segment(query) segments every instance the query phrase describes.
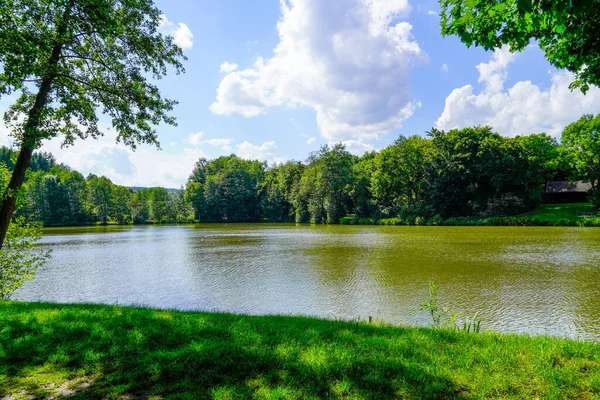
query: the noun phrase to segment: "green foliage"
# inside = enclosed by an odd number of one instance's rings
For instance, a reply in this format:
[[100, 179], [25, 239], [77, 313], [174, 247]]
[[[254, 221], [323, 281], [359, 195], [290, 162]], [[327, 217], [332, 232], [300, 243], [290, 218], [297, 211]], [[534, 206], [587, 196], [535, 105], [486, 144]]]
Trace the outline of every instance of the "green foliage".
[[[0, 64], [2, 68], [0, 75], [0, 95], [18, 93], [16, 102], [5, 113], [5, 122], [19, 142], [33, 148], [37, 147], [42, 139], [63, 135], [65, 143], [72, 144], [75, 139], [100, 136], [97, 112], [101, 111], [111, 119], [120, 141], [134, 148], [138, 142], [157, 144], [157, 138], [152, 126], [161, 122], [174, 125], [174, 119], [167, 114], [176, 102], [161, 97], [157, 87], [143, 75], [145, 71], [158, 79], [166, 74], [168, 66], [179, 72], [184, 71], [180, 61], [183, 57], [182, 50], [173, 43], [173, 38], [158, 32], [162, 14], [150, 0], [132, 2], [124, 1], [93, 0], [89, 2], [37, 0], [3, 0], [0, 9]], [[33, 82], [40, 91], [32, 92], [28, 82]]]
[[461, 314], [457, 312], [450, 312], [447, 307], [440, 306], [438, 294], [438, 288], [433, 281], [429, 286], [429, 297], [427, 302], [423, 303], [421, 307], [429, 313], [432, 319], [434, 328], [439, 329], [454, 329], [468, 333], [481, 333], [481, 323], [482, 321], [477, 312], [472, 316], [461, 316]]
[[106, 225], [108, 221], [114, 204], [113, 199], [113, 186], [111, 181], [105, 177], [98, 177], [92, 174], [87, 177], [87, 182], [89, 194], [89, 201], [92, 206], [92, 212], [95, 217], [95, 219], [101, 222], [101, 224]]
[[[30, 165], [30, 170], [34, 172], [41, 170], [45, 172], [49, 172], [52, 167], [56, 166], [56, 161], [54, 157], [51, 153], [43, 152], [39, 153], [34, 153], [31, 160]], [[18, 154], [19, 153], [10, 149], [3, 145], [0, 149], [0, 163], [4, 162], [11, 172], [14, 168]]]
[[0, 251], [0, 299], [6, 300], [10, 298], [13, 293], [25, 283], [25, 281], [33, 279], [38, 268], [46, 262], [50, 255], [50, 251], [41, 251], [35, 249], [35, 244], [42, 236], [40, 224], [25, 223], [22, 217], [17, 219], [10, 224], [4, 246]]
[[545, 52], [547, 60], [555, 67], [571, 71], [576, 77], [570, 88], [580, 88], [584, 93], [589, 89], [589, 85], [600, 85], [600, 58], [597, 53], [597, 45], [600, 29], [600, 2], [593, 0], [572, 0], [568, 1], [538, 0], [440, 0], [441, 10], [441, 26], [443, 35], [456, 35], [468, 46], [474, 45], [481, 46], [487, 50], [499, 48], [505, 45], [510, 46], [511, 51], [521, 51], [534, 39]]
[[5, 302], [0, 304], [0, 392], [6, 395], [41, 398], [61, 398], [60, 387], [71, 387], [75, 398], [191, 398], [195, 399], [260, 398], [304, 399], [309, 398], [428, 399], [475, 398], [479, 399], [530, 398], [595, 398], [600, 392], [600, 349], [599, 344], [558, 338], [484, 333], [476, 335], [450, 330], [397, 327], [356, 322], [331, 321], [300, 317], [231, 315], [227, 314], [167, 311], [138, 308], [92, 305], [60, 305]]
[[581, 179], [592, 183], [592, 190], [590, 198], [596, 207], [600, 209], [600, 118], [600, 114], [596, 116], [590, 115], [584, 115], [577, 121], [567, 126], [564, 130], [562, 136], [563, 151], [566, 159], [570, 166], [572, 171], [572, 180]]
[[282, 203], [281, 194], [273, 191], [272, 184], [275, 177], [271, 175], [265, 184], [265, 172], [266, 164], [258, 161], [248, 161], [232, 155], [217, 158], [211, 161], [200, 159], [188, 181], [187, 188], [188, 192], [187, 197], [193, 204], [195, 217], [203, 221], [228, 222], [255, 222], [261, 220], [261, 207], [269, 213], [284, 215], [285, 212], [269, 210], [270, 205], [262, 204], [259, 197], [259, 192], [263, 192], [265, 197], [271, 196], [271, 200]]
[[401, 137], [389, 147], [357, 157], [347, 152], [343, 145], [326, 146], [311, 155], [306, 163], [294, 161], [268, 167], [264, 162], [244, 160], [234, 155], [209, 160], [199, 159], [183, 190], [173, 194], [163, 188], [132, 191], [114, 184], [104, 177], [88, 176], [87, 180], [66, 166], [54, 166], [48, 171], [29, 172], [21, 197], [24, 204], [19, 213], [29, 221], [41, 221], [47, 226], [95, 223], [202, 222], [283, 222], [402, 225], [478, 225], [541, 226], [552, 225], [595, 226], [594, 218], [582, 218], [583, 214], [597, 213], [593, 210], [552, 219], [549, 205], [540, 208], [545, 183], [555, 177], [590, 180], [595, 188], [590, 195], [592, 200], [598, 197], [597, 158], [595, 117], [587, 116], [567, 128], [561, 145], [544, 133], [505, 139], [488, 127], [479, 127], [448, 131], [432, 130], [427, 137]]

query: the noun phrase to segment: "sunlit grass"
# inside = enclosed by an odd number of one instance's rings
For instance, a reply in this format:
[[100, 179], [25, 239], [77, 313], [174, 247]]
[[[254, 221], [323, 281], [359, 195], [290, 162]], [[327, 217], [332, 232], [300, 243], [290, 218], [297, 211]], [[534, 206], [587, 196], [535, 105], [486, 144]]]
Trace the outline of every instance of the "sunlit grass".
[[600, 345], [554, 338], [491, 334], [468, 334], [441, 330], [395, 327], [354, 322], [331, 321], [299, 317], [255, 317], [226, 314], [181, 312], [124, 307], [3, 302], [0, 306], [0, 393], [20, 396], [86, 398], [205, 398], [226, 399], [249, 398], [412, 398], [416, 399], [465, 398], [569, 398], [591, 399], [600, 397]]
[[590, 215], [596, 217], [600, 217], [600, 213], [589, 203], [576, 203], [572, 204], [545, 204], [540, 206], [534, 210], [522, 215], [529, 217], [534, 217], [542, 221], [555, 222], [562, 220], [577, 221], [581, 220], [583, 215]]

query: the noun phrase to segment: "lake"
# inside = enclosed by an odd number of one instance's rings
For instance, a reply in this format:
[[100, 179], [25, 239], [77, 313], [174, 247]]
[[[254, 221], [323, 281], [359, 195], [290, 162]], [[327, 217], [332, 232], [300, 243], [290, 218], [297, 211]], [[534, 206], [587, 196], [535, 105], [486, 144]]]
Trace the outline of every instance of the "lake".
[[560, 227], [420, 227], [316, 226], [285, 224], [201, 224], [184, 226], [131, 226], [46, 229], [42, 245], [52, 249], [52, 259], [13, 297], [29, 301], [103, 303], [189, 310], [225, 311], [249, 314], [298, 314], [341, 319], [373, 318], [396, 324], [427, 326], [431, 321], [420, 305], [428, 299], [428, 283], [434, 280], [439, 287], [440, 302], [451, 310], [482, 315], [484, 327], [499, 331], [559, 336], [600, 341], [600, 229]]

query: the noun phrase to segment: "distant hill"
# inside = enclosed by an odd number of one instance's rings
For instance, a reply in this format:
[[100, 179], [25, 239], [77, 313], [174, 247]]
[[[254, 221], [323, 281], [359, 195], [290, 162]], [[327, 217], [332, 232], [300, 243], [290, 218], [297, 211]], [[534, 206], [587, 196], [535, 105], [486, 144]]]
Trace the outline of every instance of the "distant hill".
[[[140, 191], [142, 190], [146, 190], [154, 188], [155, 187], [141, 187], [134, 186], [130, 187], [133, 191], [134, 192]], [[172, 188], [171, 188], [165, 188], [168, 192], [173, 193], [177, 193], [185, 190], [180, 189]]]

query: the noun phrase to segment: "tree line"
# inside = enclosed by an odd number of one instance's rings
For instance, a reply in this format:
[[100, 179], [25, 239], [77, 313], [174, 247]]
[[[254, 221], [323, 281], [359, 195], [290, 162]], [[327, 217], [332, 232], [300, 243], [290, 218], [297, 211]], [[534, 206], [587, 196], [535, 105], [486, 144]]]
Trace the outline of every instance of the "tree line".
[[[134, 189], [114, 184], [107, 177], [90, 174], [85, 178], [81, 173], [61, 164], [57, 164], [51, 153], [35, 153], [32, 158], [30, 171], [27, 172], [26, 179], [18, 197], [17, 217], [22, 217], [29, 222], [40, 222], [47, 226], [61, 226], [117, 223], [122, 224], [141, 224], [153, 222], [190, 222], [193, 218], [192, 204], [185, 200], [185, 192], [168, 190], [164, 188]], [[7, 171], [6, 176], [11, 176], [8, 172], [14, 165], [12, 161], [17, 157], [16, 153], [3, 146], [0, 150], [0, 167]], [[2, 182], [2, 188], [7, 184], [7, 179]]]
[[[433, 129], [425, 136], [401, 137], [384, 149], [356, 156], [347, 151], [343, 145], [324, 146], [311, 154], [305, 162], [291, 161], [271, 166], [264, 162], [242, 159], [233, 154], [212, 160], [201, 158], [196, 164], [185, 187], [178, 191], [170, 191], [164, 188], [134, 189], [114, 184], [108, 178], [91, 174], [86, 177], [55, 160], [50, 153], [35, 153], [19, 198], [17, 216], [49, 226], [117, 223], [121, 224], [163, 222], [259, 222], [338, 223], [343, 220], [399, 218], [407, 223], [428, 219], [435, 220], [469, 216], [510, 216], [533, 209], [542, 202], [546, 182], [550, 180], [585, 180], [593, 183], [590, 199], [596, 206], [600, 205], [598, 182], [600, 178], [600, 116], [585, 115], [564, 130], [561, 142], [545, 134], [535, 134], [511, 138], [503, 137], [488, 127], [474, 127], [448, 131]], [[10, 169], [17, 154], [10, 149], [0, 148], [0, 162]]]
[[590, 181], [593, 186], [589, 199], [599, 207], [598, 183], [600, 176], [600, 116], [586, 115], [564, 130], [561, 143], [546, 134], [537, 134], [507, 138], [496, 133], [489, 127], [476, 127], [446, 131], [432, 129], [426, 136], [401, 137], [391, 145], [378, 152], [368, 152], [359, 157], [348, 152], [343, 145], [325, 146], [310, 155], [306, 162], [291, 161], [270, 167], [258, 161], [248, 161], [232, 155], [210, 161], [203, 158], [198, 161], [186, 185], [186, 197], [193, 204], [195, 220], [220, 222], [285, 221], [320, 223], [338, 223], [343, 218], [400, 218], [409, 223], [418, 219], [442, 219], [477, 215], [484, 216], [509, 216], [533, 209], [542, 202], [546, 182], [553, 179]]

